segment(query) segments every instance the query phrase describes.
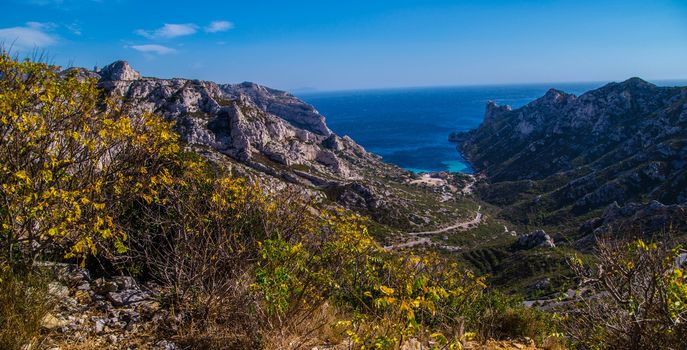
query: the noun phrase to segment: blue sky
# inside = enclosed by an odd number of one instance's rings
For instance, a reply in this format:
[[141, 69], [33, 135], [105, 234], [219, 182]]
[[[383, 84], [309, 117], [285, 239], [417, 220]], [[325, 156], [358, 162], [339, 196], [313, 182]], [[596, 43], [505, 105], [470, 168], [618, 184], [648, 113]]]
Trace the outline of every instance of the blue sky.
[[60, 0], [0, 0], [0, 41], [14, 44], [14, 51], [26, 52], [36, 45], [45, 50], [56, 64], [92, 67], [124, 58], [146, 76], [197, 78], [225, 82], [252, 81], [287, 90], [310, 88], [322, 90], [389, 87], [547, 82], [600, 81], [623, 80], [634, 75], [651, 80], [687, 79], [687, 0], [565, 1], [463, 1], [421, 0], [278, 1], [256, 0], [230, 1]]

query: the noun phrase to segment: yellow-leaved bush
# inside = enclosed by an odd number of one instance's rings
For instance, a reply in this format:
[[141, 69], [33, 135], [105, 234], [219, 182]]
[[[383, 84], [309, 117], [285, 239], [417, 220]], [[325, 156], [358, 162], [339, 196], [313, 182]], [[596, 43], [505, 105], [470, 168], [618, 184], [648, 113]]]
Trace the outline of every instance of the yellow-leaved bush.
[[167, 165], [179, 150], [178, 135], [173, 132], [169, 123], [157, 117], [145, 114], [131, 115], [120, 113], [109, 99], [104, 97], [97, 87], [97, 82], [84, 76], [77, 70], [62, 72], [56, 67], [28, 60], [18, 61], [2, 51], [0, 58], [0, 240], [4, 257], [9, 261], [24, 260], [33, 261], [44, 255], [64, 254], [68, 257], [81, 257], [97, 251], [99, 245], [113, 246], [121, 253], [125, 248], [126, 233], [116, 223], [120, 204], [134, 197], [142, 196], [151, 200], [156, 196], [156, 185], [151, 179], [159, 174], [164, 174]]
[[336, 306], [344, 315], [333, 326], [348, 337], [357, 349], [388, 349], [401, 347], [409, 338], [416, 338], [426, 342], [431, 340], [447, 348], [456, 348], [465, 340], [464, 317], [486, 287], [483, 277], [477, 277], [457, 264], [431, 254], [424, 256], [402, 255], [386, 251], [376, 243], [368, 233], [363, 218], [337, 210], [330, 212], [322, 212], [314, 222], [318, 223], [315, 237], [291, 243], [277, 237], [260, 244], [261, 254], [253, 287], [264, 297], [268, 311], [278, 320], [307, 319], [321, 308], [319, 302]]

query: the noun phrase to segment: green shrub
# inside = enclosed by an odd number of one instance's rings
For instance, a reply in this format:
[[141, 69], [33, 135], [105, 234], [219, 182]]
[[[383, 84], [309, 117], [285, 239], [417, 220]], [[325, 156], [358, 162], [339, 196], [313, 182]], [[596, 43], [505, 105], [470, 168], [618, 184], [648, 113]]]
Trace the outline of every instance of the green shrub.
[[468, 325], [474, 329], [480, 340], [529, 337], [541, 341], [556, 332], [551, 314], [532, 308], [528, 308], [524, 306], [522, 298], [503, 294], [496, 291], [491, 291], [482, 295], [473, 305], [468, 315]]

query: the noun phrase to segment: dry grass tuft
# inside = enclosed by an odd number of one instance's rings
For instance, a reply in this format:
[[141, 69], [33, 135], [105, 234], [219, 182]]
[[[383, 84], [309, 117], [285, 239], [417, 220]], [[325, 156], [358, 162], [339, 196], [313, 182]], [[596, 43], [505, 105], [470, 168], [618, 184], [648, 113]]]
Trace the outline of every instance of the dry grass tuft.
[[16, 350], [32, 348], [41, 342], [42, 338], [40, 333], [41, 327], [41, 321], [52, 308], [53, 301], [48, 291], [48, 278], [35, 273], [26, 274], [16, 273], [7, 268], [0, 268], [0, 349], [7, 350]]
[[325, 302], [316, 312], [299, 315], [297, 315], [286, 322], [281, 328], [270, 331], [264, 337], [263, 349], [277, 349], [292, 350], [311, 349], [318, 346], [342, 344], [347, 336], [335, 327], [337, 320], [342, 319], [341, 315], [332, 307]]

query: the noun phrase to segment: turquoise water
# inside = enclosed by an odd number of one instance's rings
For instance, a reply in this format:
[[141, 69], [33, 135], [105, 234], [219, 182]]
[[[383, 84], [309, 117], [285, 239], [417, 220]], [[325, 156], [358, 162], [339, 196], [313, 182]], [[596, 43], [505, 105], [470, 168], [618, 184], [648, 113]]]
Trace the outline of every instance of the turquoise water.
[[387, 161], [414, 172], [449, 171], [470, 173], [471, 169], [469, 165], [457, 151], [455, 145], [447, 141], [449, 133], [456, 131], [465, 131], [478, 127], [482, 120], [485, 106], [490, 99], [500, 104], [508, 104], [514, 107], [519, 107], [543, 95], [551, 87], [577, 95], [605, 84], [601, 82], [591, 83], [571, 83], [489, 86], [446, 87], [305, 93], [297, 95], [312, 105], [326, 117], [328, 126], [339, 135], [348, 135], [368, 150], [381, 156]]
[[[405, 169], [416, 173], [420, 173], [444, 170], [451, 172], [460, 172], [469, 173], [472, 171], [468, 163], [459, 154], [456, 156], [461, 159], [451, 160], [440, 160], [441, 167], [435, 167], [431, 169], [427, 168], [417, 168], [406, 166]], [[406, 162], [401, 161], [398, 161], [398, 166]], [[451, 149], [457, 151], [457, 150], [453, 148]], [[450, 155], [450, 157], [456, 155]]]

